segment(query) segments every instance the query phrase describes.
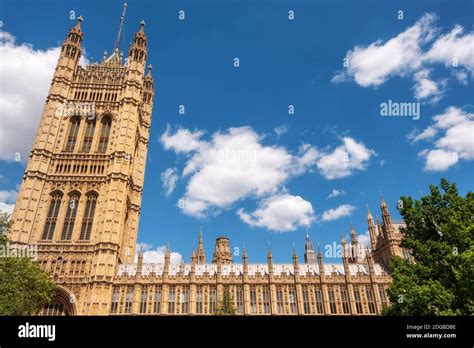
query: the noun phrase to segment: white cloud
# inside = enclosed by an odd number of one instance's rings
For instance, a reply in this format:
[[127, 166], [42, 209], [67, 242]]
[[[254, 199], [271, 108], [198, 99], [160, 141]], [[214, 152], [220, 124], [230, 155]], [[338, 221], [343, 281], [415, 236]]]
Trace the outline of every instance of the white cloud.
[[363, 143], [359, 143], [351, 137], [343, 137], [343, 144], [338, 147], [331, 152], [321, 154], [316, 163], [321, 174], [327, 179], [333, 179], [345, 177], [350, 175], [357, 170], [365, 170], [371, 157], [377, 154], [372, 150], [367, 148]]
[[[408, 137], [413, 142], [430, 139], [434, 145], [434, 149], [425, 149], [418, 154], [425, 159], [425, 170], [430, 171], [444, 171], [455, 164], [461, 159], [468, 160], [474, 159], [474, 113], [469, 113], [459, 108], [450, 106], [441, 114], [433, 117], [433, 124], [429, 126], [419, 134], [415, 132], [411, 132]], [[435, 139], [436, 135], [439, 138]]]
[[359, 234], [357, 237], [361, 248], [364, 249], [371, 247], [371, 244], [369, 231], [367, 231], [363, 234]]
[[0, 86], [0, 160], [13, 161], [17, 152], [21, 154], [21, 160], [26, 161], [34, 139], [35, 130], [38, 125], [39, 121], [60, 51], [58, 47], [45, 50], [38, 50], [27, 44], [17, 44], [13, 35], [7, 32], [0, 31], [0, 58], [1, 64], [0, 71], [2, 82]]
[[288, 132], [288, 127], [286, 125], [282, 125], [280, 126], [275, 128], [274, 131], [278, 137], [279, 137], [284, 134]]
[[422, 17], [412, 26], [400, 34], [384, 43], [380, 39], [368, 46], [355, 46], [354, 49], [349, 51], [346, 56], [348, 64], [348, 69], [344, 72], [340, 72], [333, 78], [333, 82], [338, 82], [352, 78], [362, 87], [379, 86], [392, 76], [404, 76], [420, 67], [422, 62], [422, 52], [420, 46], [433, 38], [435, 31], [431, 26], [436, 18], [433, 14], [427, 14]]
[[294, 231], [298, 226], [309, 226], [314, 219], [314, 213], [311, 203], [298, 196], [294, 196], [287, 194], [279, 194], [260, 201], [258, 209], [248, 215], [242, 208], [237, 212], [242, 221], [251, 226], [264, 227], [270, 230], [285, 232]]
[[[0, 72], [2, 83], [0, 83], [0, 160], [10, 161], [17, 160], [16, 152], [20, 154], [20, 159], [23, 163], [27, 161], [36, 130], [44, 107], [45, 101], [59, 56], [60, 47], [49, 48], [45, 50], [37, 49], [28, 43], [17, 44], [13, 34], [0, 30]], [[84, 65], [89, 63], [86, 57], [85, 50], [78, 64]]]
[[[237, 212], [243, 221], [252, 226], [264, 227], [277, 231], [291, 231], [302, 225], [308, 225], [314, 217], [311, 204], [300, 197], [289, 194], [286, 187], [287, 182], [296, 176], [318, 170], [321, 175], [327, 179], [339, 178], [350, 175], [357, 170], [365, 170], [371, 157], [376, 155], [374, 151], [366, 148], [363, 144], [349, 137], [342, 138], [342, 144], [332, 151], [320, 150], [309, 144], [300, 145], [297, 152], [292, 153], [282, 146], [263, 144], [264, 136], [257, 134], [249, 125], [216, 132], [210, 135], [208, 140], [203, 138], [204, 132], [197, 130], [193, 132], [183, 128], [177, 129], [174, 133], [169, 127], [161, 138], [165, 149], [173, 150], [177, 153], [187, 152], [185, 165], [182, 171], [182, 180], [187, 181], [185, 193], [176, 204], [185, 214], [200, 218], [204, 218], [217, 214], [223, 210], [232, 208], [236, 203], [248, 199], [258, 200], [258, 208], [251, 213], [239, 208]], [[179, 142], [175, 139], [186, 139]]]
[[165, 195], [168, 197], [174, 190], [176, 186], [176, 183], [178, 179], [177, 169], [175, 168], [167, 168], [161, 175], [162, 185], [165, 191]]
[[425, 164], [425, 170], [430, 171], [445, 171], [451, 166], [458, 162], [458, 157], [457, 153], [453, 152], [449, 152], [442, 149], [436, 149], [434, 150], [425, 150], [420, 152], [420, 156], [424, 157], [426, 161]]
[[0, 202], [0, 213], [5, 212], [9, 214], [12, 214], [15, 206], [15, 204], [7, 204], [3, 202]]
[[321, 220], [324, 221], [330, 221], [339, 219], [343, 217], [350, 216], [355, 209], [356, 209], [355, 206], [344, 204], [334, 209], [330, 209], [326, 211], [323, 212]]
[[[143, 263], [164, 263], [164, 257], [166, 250], [166, 246], [159, 246], [152, 250], [152, 245], [145, 243], [138, 243], [137, 245], [135, 257], [135, 263], [137, 260], [138, 254], [140, 250], [140, 245], [143, 249]], [[170, 251], [170, 264], [179, 264], [183, 258], [181, 254], [176, 252]]]
[[415, 98], [418, 100], [428, 100], [432, 102], [436, 102], [440, 100], [443, 94], [443, 90], [448, 81], [444, 80], [437, 82], [429, 78], [430, 71], [426, 68], [415, 73], [414, 78], [416, 83], [413, 88], [415, 91]]
[[190, 131], [186, 129], [181, 128], [177, 130], [174, 134], [170, 134], [170, 127], [168, 124], [165, 133], [161, 136], [160, 140], [166, 150], [172, 150], [178, 153], [188, 153], [192, 151], [198, 150], [203, 144], [200, 140], [204, 133], [203, 131]]
[[333, 189], [330, 194], [329, 194], [327, 198], [333, 198], [343, 195], [345, 195], [345, 191], [336, 189]]
[[183, 177], [188, 179], [185, 196], [180, 199], [178, 205], [186, 214], [198, 217], [204, 217], [210, 213], [228, 208], [237, 201], [250, 197], [261, 198], [274, 194], [282, 190], [286, 181], [290, 178], [303, 173], [314, 165], [316, 150], [308, 145], [301, 146], [297, 155], [290, 154], [284, 147], [274, 146], [266, 146], [262, 144], [263, 137], [259, 135], [250, 127], [229, 128], [227, 131], [214, 133], [209, 141], [195, 140], [202, 137], [203, 132], [199, 131], [194, 132], [195, 136], [189, 136], [190, 132], [184, 129], [180, 129], [172, 135], [168, 129], [164, 142], [165, 148], [183, 152], [182, 147], [172, 140], [173, 146], [165, 147], [169, 139], [175, 139], [179, 137], [192, 138], [194, 141], [183, 141], [188, 144], [199, 142], [199, 145], [187, 147], [192, 154], [188, 160], [183, 171]]
[[0, 191], [0, 212], [6, 212], [10, 214], [12, 213], [14, 208], [16, 199], [18, 192], [13, 190], [4, 190]]
[[423, 140], [429, 139], [434, 137], [438, 132], [436, 128], [432, 126], [428, 127], [420, 133], [419, 133], [415, 130], [410, 133], [409, 132], [408, 138], [412, 143], [417, 142]]
[[[447, 68], [456, 69], [454, 76], [463, 84], [467, 84], [467, 71], [474, 77], [474, 32], [465, 33], [462, 26], [456, 25], [452, 31], [442, 36], [438, 36], [441, 30], [433, 25], [437, 18], [434, 14], [425, 14], [413, 25], [394, 37], [386, 41], [378, 40], [366, 46], [356, 46], [347, 52], [346, 59], [346, 70], [337, 72], [332, 79], [333, 84], [353, 80], [362, 87], [378, 87], [392, 77], [411, 77], [416, 81], [413, 88], [415, 97], [419, 100], [426, 100], [432, 102], [438, 102], [443, 96], [443, 92], [447, 84], [447, 79], [436, 81], [429, 78], [427, 67], [441, 63]], [[432, 43], [431, 48], [427, 46]]]
[[426, 61], [442, 63], [447, 67], [460, 66], [464, 67], [472, 73], [470, 74], [474, 74], [474, 31], [463, 35], [464, 29], [461, 25], [456, 25], [452, 30], [452, 31], [438, 38], [429, 51], [426, 53], [425, 57]]
[[468, 82], [468, 74], [463, 70], [458, 70], [453, 72], [454, 76], [455, 76], [459, 83], [465, 86], [467, 86]]

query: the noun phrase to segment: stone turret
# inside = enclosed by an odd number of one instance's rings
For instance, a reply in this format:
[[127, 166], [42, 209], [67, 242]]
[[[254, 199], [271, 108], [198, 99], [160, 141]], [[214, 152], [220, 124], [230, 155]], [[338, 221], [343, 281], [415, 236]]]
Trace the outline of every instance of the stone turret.
[[226, 236], [221, 236], [216, 239], [215, 249], [213, 255], [213, 259], [212, 263], [218, 263], [218, 259], [220, 256], [220, 260], [222, 264], [228, 264], [233, 263], [232, 254], [230, 249], [230, 245], [229, 240]]

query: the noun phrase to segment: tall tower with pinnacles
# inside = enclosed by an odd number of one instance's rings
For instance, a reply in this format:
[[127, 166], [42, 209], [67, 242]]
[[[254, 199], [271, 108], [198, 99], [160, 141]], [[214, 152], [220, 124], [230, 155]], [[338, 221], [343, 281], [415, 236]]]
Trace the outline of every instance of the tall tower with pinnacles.
[[[360, 246], [355, 229], [351, 225], [349, 245], [342, 237], [342, 264], [325, 264], [321, 247], [314, 251], [308, 228], [306, 233], [304, 263], [300, 263], [294, 247], [291, 264], [274, 264], [272, 250], [268, 248], [266, 264], [251, 264], [245, 248], [242, 253], [242, 263], [234, 263], [230, 240], [224, 236], [217, 237], [211, 263], [207, 263], [201, 227], [197, 250], [193, 249], [189, 263], [173, 264], [168, 247], [162, 263], [147, 263], [141, 250], [136, 254], [137, 235], [154, 97], [154, 84], [151, 64], [146, 70], [147, 38], [143, 20], [135, 34], [125, 59], [119, 49], [124, 23], [122, 14], [121, 25], [114, 51], [109, 55], [105, 52], [102, 61], [82, 67], [79, 63], [82, 51], [83, 33], [81, 16], [64, 40], [12, 217], [13, 224], [9, 237], [14, 245], [37, 245], [39, 263], [51, 276], [56, 286], [54, 299], [43, 310], [43, 315], [214, 315], [224, 293], [229, 292], [238, 315], [376, 315], [388, 302], [386, 291], [391, 281], [387, 266], [393, 256], [411, 257], [400, 245], [402, 224], [393, 223], [385, 200], [381, 201], [382, 222], [375, 223], [369, 210], [367, 224], [372, 248]], [[323, 250], [328, 258], [337, 257], [335, 251]]]

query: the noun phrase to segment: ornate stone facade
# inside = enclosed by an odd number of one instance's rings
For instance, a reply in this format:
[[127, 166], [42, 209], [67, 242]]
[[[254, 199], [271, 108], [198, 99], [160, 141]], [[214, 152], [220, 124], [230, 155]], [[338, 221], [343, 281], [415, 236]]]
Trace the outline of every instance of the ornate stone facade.
[[138, 262], [134, 263], [138, 224], [154, 95], [154, 88], [150, 65], [146, 76], [147, 41], [143, 21], [133, 39], [126, 64], [122, 62], [122, 54], [116, 49], [110, 57], [105, 53], [102, 61], [85, 67], [79, 65], [83, 35], [80, 17], [76, 26], [72, 28], [64, 41], [13, 214], [13, 225], [10, 238], [14, 244], [37, 244], [40, 263], [57, 285], [56, 296], [42, 314], [93, 315], [120, 315], [213, 314], [224, 291], [230, 291], [238, 315], [269, 315], [378, 314], [387, 300], [386, 291], [391, 279], [385, 267], [393, 255], [403, 256], [400, 241], [399, 224], [393, 224], [384, 201], [381, 205], [383, 223], [375, 224], [369, 211], [368, 224], [373, 251], [361, 253], [355, 230], [351, 228], [351, 244], [342, 241], [342, 264], [324, 264], [321, 251], [315, 252], [308, 234], [306, 238], [304, 263], [300, 264], [294, 249], [292, 264], [274, 264], [270, 249], [265, 264], [251, 264], [244, 249], [241, 265], [233, 263], [229, 238], [219, 237], [216, 241], [212, 262], [207, 264], [201, 229], [197, 251], [192, 253], [190, 264], [170, 265], [170, 251], [166, 252], [163, 264], [144, 264], [142, 252], [138, 253]]

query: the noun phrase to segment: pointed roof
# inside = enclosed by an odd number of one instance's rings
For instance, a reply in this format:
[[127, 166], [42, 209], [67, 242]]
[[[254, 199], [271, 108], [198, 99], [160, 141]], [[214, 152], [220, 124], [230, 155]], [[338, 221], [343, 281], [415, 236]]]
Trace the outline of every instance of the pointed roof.
[[309, 226], [307, 226], [306, 233], [305, 248], [305, 252], [314, 252], [314, 251], [311, 240], [309, 234]]

